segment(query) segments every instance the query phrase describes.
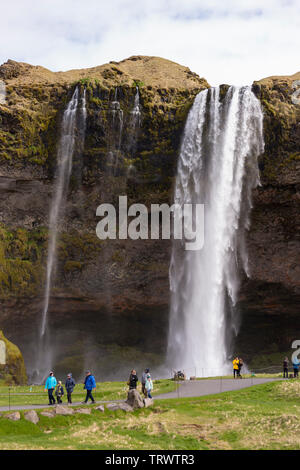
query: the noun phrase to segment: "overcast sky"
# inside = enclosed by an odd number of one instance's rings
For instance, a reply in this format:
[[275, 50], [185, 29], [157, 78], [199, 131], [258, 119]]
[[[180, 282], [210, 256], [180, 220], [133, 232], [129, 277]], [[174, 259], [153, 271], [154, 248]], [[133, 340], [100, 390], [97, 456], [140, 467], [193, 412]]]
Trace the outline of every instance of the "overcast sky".
[[211, 85], [226, 83], [238, 85], [249, 84], [254, 80], [273, 75], [288, 75], [299, 71], [300, 0], [104, 0], [0, 0], [1, 11], [0, 42], [0, 63], [5, 62], [8, 58], [46, 67], [54, 71], [90, 67], [114, 60], [118, 61], [133, 55], [152, 55], [166, 58], [187, 66], [193, 71], [206, 78]]

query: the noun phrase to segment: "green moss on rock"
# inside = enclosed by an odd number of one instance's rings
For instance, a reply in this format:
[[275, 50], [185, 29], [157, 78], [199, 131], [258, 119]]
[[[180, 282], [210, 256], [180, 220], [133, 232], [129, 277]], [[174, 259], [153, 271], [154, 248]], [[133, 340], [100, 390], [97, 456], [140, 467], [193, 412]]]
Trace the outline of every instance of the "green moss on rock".
[[0, 379], [4, 381], [8, 385], [23, 385], [27, 384], [27, 376], [24, 361], [22, 354], [20, 350], [16, 345], [12, 343], [6, 338], [0, 329], [0, 341], [3, 341], [5, 345], [5, 364], [0, 364]]

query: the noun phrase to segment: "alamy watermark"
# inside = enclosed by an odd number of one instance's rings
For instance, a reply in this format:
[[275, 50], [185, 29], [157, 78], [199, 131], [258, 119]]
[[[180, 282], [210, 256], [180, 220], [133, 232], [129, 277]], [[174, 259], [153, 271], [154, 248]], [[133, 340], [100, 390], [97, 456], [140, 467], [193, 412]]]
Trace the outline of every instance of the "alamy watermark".
[[96, 233], [99, 239], [103, 240], [108, 239], [119, 239], [123, 240], [129, 238], [133, 240], [144, 239], [168, 239], [172, 238], [183, 241], [185, 250], [202, 250], [204, 243], [204, 204], [174, 204], [170, 206], [167, 204], [151, 204], [150, 214], [145, 204], [133, 204], [128, 207], [127, 196], [119, 196], [119, 206], [117, 211], [113, 204], [107, 203], [99, 205], [96, 211], [96, 215], [103, 218], [98, 223], [96, 229]]

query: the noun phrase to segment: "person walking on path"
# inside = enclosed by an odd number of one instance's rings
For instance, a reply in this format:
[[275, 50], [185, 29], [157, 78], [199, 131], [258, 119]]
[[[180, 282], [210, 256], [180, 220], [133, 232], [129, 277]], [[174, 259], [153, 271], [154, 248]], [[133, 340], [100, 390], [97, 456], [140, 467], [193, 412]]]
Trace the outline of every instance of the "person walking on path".
[[64, 395], [64, 391], [61, 380], [60, 382], [59, 380], [56, 388], [55, 393], [57, 399], [57, 403], [60, 404], [62, 403], [62, 396]]
[[239, 358], [238, 369], [238, 377], [242, 379], [241, 370], [243, 366], [243, 359], [241, 358]]
[[232, 364], [233, 362], [233, 376], [234, 378], [238, 377], [239, 363], [239, 358], [237, 357], [233, 360]]
[[299, 361], [297, 358], [293, 360], [293, 366], [294, 374], [294, 378], [298, 378], [299, 365]]
[[68, 404], [72, 404], [72, 394], [75, 386], [75, 382], [73, 378], [71, 373], [70, 372], [67, 376], [66, 382], [65, 384], [67, 395]]
[[148, 373], [146, 377], [145, 390], [146, 388], [148, 398], [152, 399], [151, 391], [153, 390], [153, 383], [151, 377], [152, 376]]
[[145, 388], [145, 384], [147, 379], [147, 374], [150, 372], [148, 368], [146, 368], [143, 373], [142, 376], [141, 384], [142, 386], [142, 393], [143, 393], [146, 398], [147, 396], [147, 392]]
[[284, 361], [283, 362], [283, 378], [288, 378], [288, 366], [289, 362], [288, 357], [285, 357]]
[[89, 398], [91, 399], [92, 403], [95, 403], [94, 396], [93, 398], [92, 391], [94, 389], [96, 389], [96, 382], [94, 377], [89, 370], [86, 373], [86, 376], [84, 384], [84, 388], [87, 391], [85, 401], [82, 403], [87, 403]]
[[129, 390], [138, 388], [137, 387], [138, 377], [136, 373], [136, 370], [132, 369], [130, 374], [128, 382], [129, 388]]
[[47, 379], [45, 385], [45, 391], [48, 391], [49, 405], [51, 405], [55, 404], [55, 399], [53, 395], [53, 392], [57, 384], [56, 378], [54, 376], [53, 372], [51, 371], [48, 378]]

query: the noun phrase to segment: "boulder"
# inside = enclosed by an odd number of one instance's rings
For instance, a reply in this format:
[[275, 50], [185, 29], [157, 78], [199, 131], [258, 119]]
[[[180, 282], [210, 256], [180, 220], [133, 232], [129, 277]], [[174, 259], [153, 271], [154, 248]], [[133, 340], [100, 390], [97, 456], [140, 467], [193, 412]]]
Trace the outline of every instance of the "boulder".
[[70, 407], [68, 407], [61, 405], [57, 405], [56, 408], [56, 415], [70, 415], [74, 414], [74, 410]]
[[119, 404], [119, 408], [124, 411], [127, 412], [132, 412], [134, 410], [132, 406], [131, 406], [127, 403], [125, 402], [123, 402]]
[[100, 405], [95, 408], [95, 409], [101, 412], [104, 412], [104, 406], [102, 405]]
[[16, 345], [12, 343], [6, 338], [0, 329], [0, 379], [4, 380], [8, 385], [23, 385], [27, 384], [27, 378], [24, 360], [22, 354], [20, 350]]
[[39, 422], [39, 418], [35, 410], [29, 410], [31, 411], [24, 412], [24, 418], [28, 421], [32, 422], [33, 424], [37, 424]]
[[13, 421], [17, 421], [20, 420], [21, 417], [19, 412], [17, 410], [16, 412], [12, 412], [4, 415], [4, 417]]
[[91, 408], [81, 408], [73, 410], [76, 412], [74, 413], [87, 414], [91, 414]]
[[144, 405], [146, 408], [153, 405], [154, 403], [154, 402], [153, 398], [145, 398], [144, 401]]
[[44, 410], [46, 411], [42, 411], [40, 414], [43, 416], [47, 417], [52, 418], [54, 417], [56, 413], [55, 414], [55, 410]]
[[144, 403], [142, 398], [140, 394], [136, 389], [133, 389], [128, 391], [128, 395], [127, 399], [125, 403], [126, 403], [130, 406], [135, 409], [144, 407]]
[[111, 411], [116, 411], [120, 409], [120, 407], [118, 403], [110, 403], [106, 405], [106, 408]]

